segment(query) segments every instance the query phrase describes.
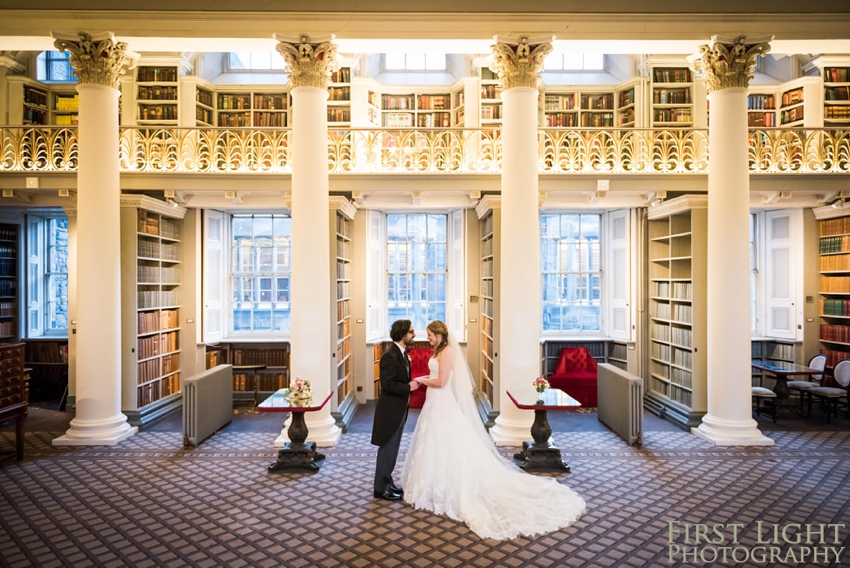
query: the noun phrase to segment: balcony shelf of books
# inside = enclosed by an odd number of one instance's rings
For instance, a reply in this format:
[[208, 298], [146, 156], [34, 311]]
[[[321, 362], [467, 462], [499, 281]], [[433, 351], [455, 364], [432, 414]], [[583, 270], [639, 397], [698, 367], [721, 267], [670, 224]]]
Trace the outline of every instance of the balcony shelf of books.
[[327, 121], [330, 126], [348, 126], [351, 122], [351, 68], [344, 67], [332, 72], [331, 79], [328, 89], [329, 95], [327, 105]]
[[827, 367], [833, 368], [840, 360], [850, 358], [850, 218], [845, 212], [828, 207], [813, 210], [818, 221], [819, 239], [819, 267], [820, 323], [819, 335], [820, 343], [820, 352], [827, 355]]
[[195, 89], [195, 116], [196, 126], [203, 127], [210, 127], [215, 125], [215, 114], [214, 101], [215, 95], [212, 90], [196, 86]]
[[181, 231], [185, 210], [145, 196], [125, 196], [121, 198], [122, 266], [122, 409], [133, 426], [147, 426], [181, 405], [180, 359], [183, 342], [180, 324], [182, 268]]
[[136, 99], [136, 122], [141, 125], [178, 125], [179, 91], [178, 70], [176, 66], [141, 66], [136, 69], [135, 95]]
[[264, 91], [241, 91], [237, 92], [218, 92], [216, 99], [217, 103], [216, 110], [218, 127], [287, 127], [289, 123], [288, 116], [289, 106], [289, 94], [285, 91], [278, 92]]
[[465, 101], [466, 97], [465, 90], [461, 85], [461, 89], [451, 92], [452, 124], [455, 127], [464, 127], [466, 122], [465, 120], [466, 114]]
[[706, 409], [706, 327], [707, 199], [701, 196], [682, 196], [649, 210], [649, 368], [646, 400], [648, 408], [656, 413], [665, 413], [680, 426], [690, 428], [698, 425]]
[[841, 126], [845, 127], [850, 125], [850, 66], [839, 67], [829, 66], [823, 69], [824, 93], [824, 127]]
[[501, 88], [499, 79], [497, 73], [486, 67], [480, 69], [480, 125], [484, 127], [501, 125], [502, 121], [502, 111]]
[[651, 82], [650, 86], [652, 127], [694, 127], [694, 86], [692, 72], [686, 67], [664, 67], [659, 66], [651, 68]]
[[48, 92], [46, 88], [40, 88], [29, 85], [23, 85], [22, 95], [23, 99], [22, 110], [23, 110], [22, 121], [22, 125], [44, 125], [48, 124], [49, 109], [48, 106]]
[[79, 102], [79, 96], [74, 86], [68, 90], [57, 91], [55, 88], [50, 91], [50, 124], [68, 126], [74, 126], [78, 124]]
[[383, 94], [381, 98], [382, 118], [383, 126], [389, 128], [411, 127], [424, 128], [447, 128], [451, 126], [451, 96], [449, 92], [439, 93]]
[[636, 87], [633, 85], [624, 89], [615, 92], [616, 107], [615, 120], [616, 127], [621, 128], [628, 128], [635, 127], [637, 122], [636, 119], [637, 114], [636, 109]]
[[242, 366], [265, 365], [263, 369], [247, 371], [234, 368], [233, 375], [233, 401], [262, 401], [278, 390], [289, 386], [290, 349], [288, 342], [252, 342], [248, 341], [224, 342], [206, 346], [206, 368], [211, 368], [219, 364], [230, 364], [236, 367]]
[[748, 126], [756, 128], [764, 127], [768, 128], [777, 126], [776, 115], [776, 95], [772, 93], [754, 93], [748, 95]]

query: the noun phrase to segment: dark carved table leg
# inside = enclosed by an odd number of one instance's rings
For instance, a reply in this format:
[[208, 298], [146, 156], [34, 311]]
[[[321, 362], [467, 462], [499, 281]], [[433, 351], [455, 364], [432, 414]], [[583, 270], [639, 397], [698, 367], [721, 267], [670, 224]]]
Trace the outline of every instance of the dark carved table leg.
[[519, 467], [526, 471], [535, 470], [563, 471], [570, 472], [570, 468], [562, 459], [560, 450], [548, 441], [551, 435], [551, 428], [548, 422], [546, 410], [535, 410], [535, 419], [531, 428], [531, 432], [534, 442], [523, 442], [523, 451], [514, 455], [515, 460], [522, 462]]
[[268, 467], [268, 472], [292, 471], [315, 472], [319, 470], [325, 458], [324, 454], [317, 452], [315, 442], [306, 442], [308, 431], [304, 418], [304, 412], [292, 412], [292, 420], [288, 432], [290, 440], [278, 453], [277, 461]]

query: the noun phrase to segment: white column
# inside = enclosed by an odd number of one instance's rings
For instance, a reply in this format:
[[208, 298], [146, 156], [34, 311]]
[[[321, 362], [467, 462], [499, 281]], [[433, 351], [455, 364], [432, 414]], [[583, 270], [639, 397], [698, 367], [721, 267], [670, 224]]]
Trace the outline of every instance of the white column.
[[[500, 318], [499, 326], [501, 351], [498, 355], [499, 375], [499, 415], [489, 433], [497, 445], [517, 446], [530, 438], [530, 427], [534, 417], [531, 411], [518, 409], [506, 395], [507, 390], [529, 390], [532, 382], [540, 374], [539, 341], [541, 321], [540, 308], [541, 280], [538, 193], [537, 148], [537, 73], [543, 58], [552, 48], [543, 41], [530, 46], [527, 38], [520, 38], [520, 45], [502, 42], [494, 46], [497, 67], [501, 65], [503, 113], [502, 134], [501, 223]], [[499, 60], [499, 49], [510, 52], [509, 61]], [[523, 78], [515, 84], [506, 79], [507, 72]]]
[[120, 412], [121, 404], [120, 195], [118, 157], [118, 88], [96, 84], [81, 84], [76, 87], [79, 94], [79, 135], [77, 213], [77, 300], [76, 415], [66, 433], [52, 442], [54, 446], [77, 445], [112, 445], [136, 433], [138, 428], [129, 426], [125, 415]]
[[[322, 67], [315, 59], [290, 59], [281, 48], [292, 47], [289, 41], [277, 46], [290, 67], [297, 64], [302, 70], [300, 77], [310, 79], [311, 84], [296, 84], [292, 90], [292, 199], [291, 353], [290, 380], [299, 377], [310, 381], [315, 396], [320, 391], [336, 393], [336, 380], [332, 359], [331, 308], [329, 250], [329, 181], [327, 165], [327, 105], [326, 72], [331, 73], [327, 60]], [[306, 422], [309, 433], [307, 439], [321, 447], [333, 447], [342, 433], [331, 415], [331, 402], [320, 411], [306, 413]], [[282, 447], [289, 439], [285, 428], [275, 442], [276, 447]], [[313, 48], [314, 44], [304, 37], [305, 44]], [[316, 70], [316, 76], [310, 77], [310, 70]]]
[[[709, 129], [708, 218], [707, 300], [708, 307], [707, 330], [708, 411], [699, 427], [693, 429], [694, 433], [719, 445], [773, 445], [773, 440], [762, 435], [752, 417], [751, 402], [751, 328], [749, 318], [749, 296], [750, 260], [748, 254], [741, 254], [749, 240], [749, 188], [747, 100], [748, 66], [740, 65], [745, 69], [736, 69], [729, 62], [737, 58], [728, 56], [728, 45], [736, 41], [716, 41], [714, 48], [703, 50], [704, 71], [710, 90], [711, 119]], [[725, 50], [725, 57], [716, 57]], [[730, 66], [736, 75], [729, 74]]]

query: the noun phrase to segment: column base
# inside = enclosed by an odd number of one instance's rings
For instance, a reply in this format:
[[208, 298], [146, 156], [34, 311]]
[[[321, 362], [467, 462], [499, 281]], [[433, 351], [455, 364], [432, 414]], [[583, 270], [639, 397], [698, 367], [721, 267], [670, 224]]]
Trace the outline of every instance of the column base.
[[[319, 447], [334, 447], [340, 438], [342, 431], [336, 424], [335, 420], [328, 414], [319, 423], [314, 423], [307, 419], [307, 427], [308, 429], [307, 442], [314, 442]], [[291, 422], [291, 418], [285, 422], [280, 434], [274, 443], [275, 448], [283, 448], [285, 444], [290, 442], [288, 434], [288, 426]]]
[[119, 414], [107, 420], [89, 421], [81, 420], [76, 418], [71, 421], [69, 430], [63, 435], [51, 441], [53, 446], [109, 446], [117, 444], [137, 433], [139, 428], [128, 425], [126, 415]]
[[489, 434], [491, 438], [497, 446], [520, 446], [531, 437], [531, 421], [511, 421], [506, 418], [504, 412], [495, 419], [495, 425], [489, 429]]
[[758, 430], [756, 421], [750, 419], [739, 421], [734, 421], [719, 419], [708, 414], [703, 417], [702, 425], [692, 429], [692, 433], [719, 446], [774, 446], [775, 440], [765, 436]]

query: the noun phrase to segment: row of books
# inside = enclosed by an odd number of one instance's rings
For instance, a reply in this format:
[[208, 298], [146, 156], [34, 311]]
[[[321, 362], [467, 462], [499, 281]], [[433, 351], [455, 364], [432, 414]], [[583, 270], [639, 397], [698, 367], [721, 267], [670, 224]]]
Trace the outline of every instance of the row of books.
[[337, 359], [337, 365], [346, 357], [350, 354], [350, 338], [347, 338], [342, 342], [337, 345], [337, 353], [336, 351]]
[[450, 96], [447, 94], [442, 94], [440, 95], [419, 95], [417, 98], [417, 108], [420, 110], [448, 110], [450, 107]]
[[171, 395], [179, 392], [179, 373], [174, 374], [164, 378], [160, 381], [147, 384], [138, 387], [137, 392], [137, 407], [141, 408], [158, 400], [163, 397]]
[[229, 363], [235, 365], [261, 365], [287, 367], [289, 363], [289, 351], [285, 348], [253, 349], [243, 348], [232, 348], [227, 351]]
[[[260, 109], [263, 110], [286, 110], [288, 106], [288, 102], [287, 95], [269, 95], [255, 94], [253, 97], [253, 109], [256, 110]], [[338, 99], [330, 99], [334, 101]]]
[[180, 295], [178, 290], [164, 291], [137, 291], [137, 303], [139, 309], [151, 309], [155, 308], [176, 306], [180, 304]]
[[677, 368], [673, 368], [671, 378], [670, 376], [671, 381], [674, 385], [678, 385], [684, 388], [692, 389], [692, 373], [686, 370]]
[[163, 357], [161, 360], [162, 362], [162, 375], [168, 375], [179, 370], [179, 353], [173, 353]]
[[137, 70], [136, 78], [138, 82], [177, 82], [178, 78], [177, 69], [176, 67], [139, 67]]
[[345, 108], [331, 107], [327, 107], [327, 122], [350, 122], [351, 118], [351, 113], [350, 109]]
[[0, 258], [0, 276], [13, 276], [15, 275], [17, 259], [13, 258]]
[[337, 250], [336, 251], [337, 258], [346, 259], [350, 259], [349, 252], [349, 244], [347, 241], [337, 240], [336, 246]]
[[23, 96], [25, 104], [47, 108], [47, 93], [30, 87], [24, 87], [24, 91]]
[[692, 101], [690, 88], [684, 89], [655, 89], [653, 92], [653, 104], [690, 104]]
[[57, 96], [54, 101], [54, 110], [75, 112], [79, 110], [79, 95], [74, 95], [72, 96]]
[[178, 101], [178, 90], [176, 86], [139, 86], [138, 91], [138, 100], [157, 100]]
[[841, 87], [829, 87], [825, 88], [825, 101], [846, 101], [850, 100], [850, 87], [846, 86]]
[[427, 114], [421, 114], [417, 115], [417, 126], [421, 128], [435, 128], [439, 127], [446, 128], [450, 127], [450, 117], [449, 113], [429, 113]]
[[[819, 236], [824, 237], [838, 235], [850, 234], [850, 216], [845, 217], [823, 220], [819, 222]], [[837, 252], [835, 251], [827, 251], [821, 250], [821, 253], [826, 252]]]
[[341, 261], [337, 261], [337, 280], [350, 280], [350, 267], [351, 265], [347, 262]]
[[820, 259], [820, 271], [846, 271], [850, 272], [850, 255], [836, 254], [821, 256]]
[[793, 122], [799, 121], [804, 119], [804, 108], [803, 106], [785, 110], [780, 111], [780, 124], [787, 124]]
[[175, 331], [159, 335], [155, 335], [138, 338], [138, 360], [148, 359], [166, 353], [172, 353], [179, 350], [178, 339], [178, 335]]
[[198, 88], [196, 91], [196, 102], [200, 103], [209, 107], [213, 107], [213, 92]]
[[653, 112], [653, 120], [656, 122], [692, 122], [692, 114], [690, 108], [674, 108], [672, 109], [655, 109]]
[[169, 261], [178, 261], [180, 249], [178, 244], [161, 243], [158, 241], [151, 241], [139, 239], [137, 246], [137, 252], [139, 257], [164, 260]]
[[413, 126], [413, 115], [406, 113], [385, 113], [383, 116], [383, 126], [387, 128], [404, 128]]
[[16, 295], [16, 282], [13, 280], [0, 280], [0, 296], [8, 297]]
[[179, 310], [174, 309], [170, 310], [164, 310], [160, 312], [143, 312], [138, 314], [138, 334], [144, 334], [161, 330], [166, 331], [179, 327], [179, 321], [178, 314]]
[[337, 298], [339, 299], [348, 298], [350, 294], [349, 282], [337, 282], [336, 286], [337, 288]]
[[160, 381], [161, 393], [163, 397], [179, 392], [180, 388], [179, 383], [179, 373], [175, 373], [167, 377]]
[[289, 381], [287, 375], [279, 373], [271, 374], [251, 374], [235, 373], [233, 376], [233, 390], [237, 392], [250, 392], [255, 390], [260, 391], [270, 392], [289, 387]]
[[821, 324], [820, 327], [820, 339], [845, 343], [850, 343], [850, 326], [843, 325]]
[[177, 120], [178, 116], [178, 109], [177, 105], [169, 104], [164, 104], [160, 105], [142, 105], [138, 107], [138, 120]]
[[819, 351], [827, 356], [827, 361], [826, 365], [829, 367], [833, 367], [840, 361], [846, 359], [850, 359], [850, 352], [832, 350], [828, 349], [822, 349]]
[[153, 359], [137, 363], [137, 384], [142, 385], [159, 378], [162, 376], [160, 363], [160, 359]]
[[822, 276], [820, 278], [820, 291], [828, 293], [850, 293], [850, 276]]
[[614, 116], [613, 113], [594, 113], [592, 114], [582, 113], [581, 118], [581, 127], [593, 127], [595, 128], [608, 127], [613, 127]]
[[337, 215], [336, 222], [336, 232], [337, 234], [350, 239], [351, 233], [351, 222], [347, 219], [341, 215]]
[[763, 113], [748, 113], [748, 127], [772, 127], [776, 126], [775, 112], [765, 112]]
[[559, 111], [576, 109], [576, 102], [575, 93], [564, 95], [545, 95], [544, 100], [544, 111]]
[[500, 98], [501, 92], [501, 87], [497, 85], [482, 85], [481, 88], [480, 99], [496, 99]]
[[850, 119], [850, 106], [826, 106], [825, 109], [825, 119], [838, 119], [843, 120]]
[[784, 107], [804, 102], [804, 92], [802, 88], [799, 88], [783, 93], [781, 101], [781, 105]]
[[691, 71], [686, 68], [655, 68], [653, 71], [653, 82], [660, 83], [683, 83], [692, 81]]
[[337, 322], [337, 340], [342, 340], [349, 336], [350, 332], [350, 318]]
[[137, 276], [139, 284], [146, 283], [152, 284], [163, 283], [179, 283], [181, 272], [179, 268], [171, 267], [147, 266], [141, 265], [137, 267]]
[[61, 115], [55, 116], [53, 121], [55, 125], [77, 125], [79, 122], [79, 117], [75, 114], [70, 115]]
[[850, 68], [826, 68], [824, 71], [824, 80], [828, 82], [846, 82], [850, 81]]
[[481, 120], [497, 120], [502, 118], [502, 105], [482, 105], [480, 111], [480, 116]]
[[493, 280], [482, 280], [481, 285], [481, 295], [483, 296], [493, 298]]
[[331, 77], [331, 82], [336, 83], [351, 83], [351, 72], [350, 68], [341, 68], [337, 70], [332, 72]]
[[619, 93], [618, 100], [618, 105], [620, 108], [631, 105], [635, 103], [635, 98], [634, 89], [630, 89]]
[[748, 96], [748, 110], [775, 110], [775, 96], [771, 94], [752, 94]]
[[337, 321], [341, 321], [350, 316], [349, 300], [345, 299], [346, 300], [337, 300]]
[[850, 316], [850, 300], [827, 298], [821, 298], [820, 303], [820, 311], [821, 315]]

